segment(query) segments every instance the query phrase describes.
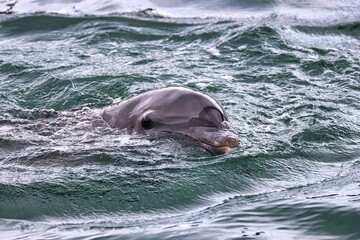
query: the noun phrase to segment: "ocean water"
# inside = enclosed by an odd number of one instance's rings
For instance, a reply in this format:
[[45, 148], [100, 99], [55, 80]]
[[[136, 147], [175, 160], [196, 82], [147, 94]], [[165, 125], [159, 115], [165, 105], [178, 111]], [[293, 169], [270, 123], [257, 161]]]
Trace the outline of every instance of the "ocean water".
[[[360, 2], [351, 0], [333, 1], [234, 0], [113, 1], [19, 1], [0, 1], [0, 135], [0, 239], [360, 239]], [[169, 86], [184, 86], [210, 95], [222, 104], [241, 143], [236, 152], [215, 157], [189, 142], [173, 138], [151, 138], [123, 132], [109, 127], [95, 113], [97, 109], [147, 91]]]

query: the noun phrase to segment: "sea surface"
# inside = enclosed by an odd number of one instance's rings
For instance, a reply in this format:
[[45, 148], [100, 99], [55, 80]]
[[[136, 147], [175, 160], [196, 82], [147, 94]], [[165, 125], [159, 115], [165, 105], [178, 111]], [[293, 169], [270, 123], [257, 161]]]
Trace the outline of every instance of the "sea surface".
[[[85, 1], [5, 0], [0, 2], [0, 239], [285, 239], [360, 239], [360, 0], [309, 0], [303, 1], [287, 0], [211, 0]], [[237, 151], [226, 155], [214, 156], [188, 141], [172, 137], [150, 138], [110, 128], [96, 113], [97, 109], [150, 90], [169, 86], [183, 86], [208, 94], [219, 101], [227, 113], [234, 132], [240, 137], [241, 144]]]

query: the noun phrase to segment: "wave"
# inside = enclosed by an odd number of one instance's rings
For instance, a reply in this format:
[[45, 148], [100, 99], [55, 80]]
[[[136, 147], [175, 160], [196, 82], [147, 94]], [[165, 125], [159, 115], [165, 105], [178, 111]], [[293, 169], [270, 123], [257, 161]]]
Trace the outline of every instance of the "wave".
[[272, 14], [288, 16], [303, 19], [320, 19], [324, 22], [338, 21], [340, 17], [342, 21], [354, 21], [359, 18], [360, 6], [359, 1], [350, 0], [336, 1], [326, 1], [322, 0], [310, 1], [297, 1], [271, 0], [261, 1], [243, 0], [239, 1], [235, 0], [218, 1], [214, 0], [202, 0], [198, 1], [184, 0], [175, 0], [171, 1], [161, 0], [152, 0], [120, 1], [110, 0], [102, 2], [94, 0], [84, 0], [70, 1], [66, 0], [58, 1], [47, 1], [42, 0], [34, 1], [26, 0], [20, 1], [8, 0], [0, 2], [0, 11], [4, 14], [25, 14], [38, 12], [72, 15], [103, 15], [120, 14], [133, 15], [141, 17], [147, 17], [162, 18], [166, 17], [175, 18], [244, 18], [255, 17]]
[[[75, 231], [85, 238], [115, 234], [113, 238], [127, 237], [142, 239], [192, 238], [273, 237], [297, 237], [327, 239], [348, 236], [359, 237], [356, 222], [360, 213], [354, 208], [359, 202], [359, 82], [359, 3], [350, 1], [211, 1], [156, 1], [120, 2], [19, 0], [15, 5], [2, 8], [10, 14], [0, 16], [0, 157], [0, 236], [42, 238], [70, 238]], [[109, 127], [96, 113], [95, 109], [149, 90], [172, 85], [186, 86], [209, 94], [221, 102], [243, 143], [238, 151], [228, 155], [212, 157], [196, 146], [171, 138], [149, 138], [125, 133]], [[344, 230], [335, 229], [336, 218], [348, 222]]]

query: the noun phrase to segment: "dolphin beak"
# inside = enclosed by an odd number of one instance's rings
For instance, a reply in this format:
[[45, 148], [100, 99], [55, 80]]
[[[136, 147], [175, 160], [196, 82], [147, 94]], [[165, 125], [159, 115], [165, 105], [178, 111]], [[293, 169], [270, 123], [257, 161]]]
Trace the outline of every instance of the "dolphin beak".
[[220, 155], [222, 154], [234, 152], [237, 148], [239, 146], [240, 142], [236, 136], [230, 135], [228, 134], [224, 135], [222, 134], [217, 136], [214, 140], [210, 142], [210, 141], [203, 139], [199, 140], [201, 146], [208, 151], [213, 155]]

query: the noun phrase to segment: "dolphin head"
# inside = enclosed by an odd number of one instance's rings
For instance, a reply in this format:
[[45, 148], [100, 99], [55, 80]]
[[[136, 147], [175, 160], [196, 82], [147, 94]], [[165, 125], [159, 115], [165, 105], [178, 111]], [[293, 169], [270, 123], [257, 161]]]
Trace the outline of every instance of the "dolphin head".
[[225, 112], [219, 104], [213, 99], [205, 94], [181, 87], [171, 87], [156, 90], [145, 93], [111, 107], [105, 108], [102, 114], [104, 120], [114, 127], [123, 128], [143, 134], [166, 133], [171, 133], [180, 134], [192, 138], [202, 147], [214, 155], [217, 155], [235, 151], [239, 144], [239, 140], [235, 134], [229, 131], [229, 126]]

